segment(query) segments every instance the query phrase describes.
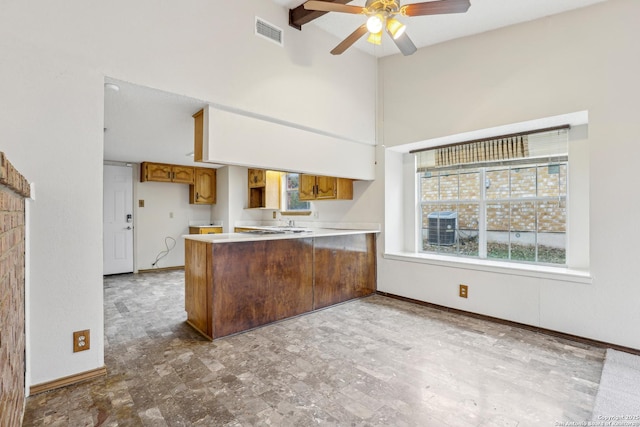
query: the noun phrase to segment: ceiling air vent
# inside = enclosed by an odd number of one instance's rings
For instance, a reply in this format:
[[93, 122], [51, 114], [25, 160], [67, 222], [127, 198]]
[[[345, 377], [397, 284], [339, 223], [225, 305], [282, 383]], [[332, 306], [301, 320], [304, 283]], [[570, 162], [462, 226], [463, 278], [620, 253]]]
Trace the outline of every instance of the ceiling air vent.
[[255, 34], [273, 42], [281, 46], [283, 45], [283, 33], [282, 29], [275, 26], [256, 16], [255, 25]]

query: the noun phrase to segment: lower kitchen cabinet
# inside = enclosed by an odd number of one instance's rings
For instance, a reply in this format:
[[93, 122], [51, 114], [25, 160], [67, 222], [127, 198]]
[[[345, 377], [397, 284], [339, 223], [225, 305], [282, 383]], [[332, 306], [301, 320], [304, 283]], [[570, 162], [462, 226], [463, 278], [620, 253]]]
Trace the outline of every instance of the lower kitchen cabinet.
[[222, 226], [198, 226], [196, 227], [189, 227], [189, 234], [220, 234], [224, 231]]
[[185, 307], [188, 323], [210, 340], [233, 334], [349, 300], [373, 294], [376, 290], [376, 235], [371, 233], [345, 235], [291, 238], [267, 240], [261, 237], [246, 241], [207, 241], [185, 237]]

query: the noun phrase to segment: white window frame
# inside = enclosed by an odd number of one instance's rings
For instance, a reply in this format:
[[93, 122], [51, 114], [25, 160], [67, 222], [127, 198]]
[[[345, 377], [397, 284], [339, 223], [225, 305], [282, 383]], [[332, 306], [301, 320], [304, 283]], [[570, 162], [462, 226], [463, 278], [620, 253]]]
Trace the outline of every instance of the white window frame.
[[[589, 259], [589, 180], [588, 111], [572, 113], [523, 122], [406, 144], [385, 147], [384, 154], [385, 219], [384, 226], [384, 259], [487, 272], [586, 284], [592, 284]], [[416, 160], [411, 150], [430, 148], [462, 140], [469, 140], [542, 128], [570, 123], [569, 142], [569, 157], [571, 164], [568, 177], [569, 187], [567, 201], [567, 267], [557, 267], [480, 259], [424, 254], [418, 253], [418, 212]]]
[[[311, 202], [307, 201], [308, 205], [308, 209], [289, 209], [288, 204], [288, 199], [287, 178], [288, 172], [283, 172], [281, 176], [281, 196], [280, 201], [281, 215], [291, 215], [289, 216], [298, 215], [311, 215], [312, 211], [312, 206]], [[295, 174], [302, 175], [300, 173], [294, 172], [290, 172]]]
[[[466, 256], [472, 258], [486, 260], [490, 259], [503, 262], [521, 262], [536, 265], [547, 265], [555, 267], [566, 267], [567, 247], [565, 243], [565, 264], [554, 264], [537, 261], [523, 261], [508, 259], [488, 258], [487, 248], [488, 236], [486, 211], [487, 205], [494, 203], [535, 202], [546, 202], [562, 199], [566, 204], [569, 197], [569, 159], [563, 159], [557, 162], [551, 159], [545, 161], [532, 159], [530, 163], [519, 162], [521, 168], [547, 166], [558, 163], [566, 164], [567, 172], [566, 195], [558, 197], [544, 196], [534, 196], [536, 197], [487, 199], [486, 183], [488, 166], [479, 166], [478, 189], [479, 194], [477, 199], [421, 201], [421, 191], [420, 172], [416, 172], [416, 196], [419, 202], [417, 215], [418, 225], [418, 238], [419, 244], [416, 249], [421, 254], [435, 254], [435, 252], [423, 250], [422, 233], [424, 220], [423, 216], [423, 206], [428, 205], [448, 204], [469, 203], [478, 204], [478, 256], [463, 255], [455, 253], [439, 254], [443, 256], [456, 257]], [[514, 165], [506, 162], [505, 166], [511, 171]], [[568, 215], [565, 215], [565, 230], [568, 228]], [[536, 236], [536, 254], [538, 251], [538, 240]], [[454, 165], [449, 170], [456, 170]], [[568, 240], [565, 231], [565, 242]], [[511, 189], [511, 180], [509, 185]]]

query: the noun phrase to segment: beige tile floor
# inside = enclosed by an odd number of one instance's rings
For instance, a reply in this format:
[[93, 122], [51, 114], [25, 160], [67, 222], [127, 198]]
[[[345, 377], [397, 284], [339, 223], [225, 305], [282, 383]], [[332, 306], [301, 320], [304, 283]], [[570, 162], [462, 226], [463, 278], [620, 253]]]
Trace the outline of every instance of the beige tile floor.
[[555, 426], [568, 421], [577, 423], [589, 421], [602, 367], [605, 350], [505, 325], [448, 313], [380, 296], [371, 296], [211, 342], [204, 340], [185, 323], [182, 271], [105, 277], [105, 360], [108, 376], [28, 398], [24, 426], [456, 426]]

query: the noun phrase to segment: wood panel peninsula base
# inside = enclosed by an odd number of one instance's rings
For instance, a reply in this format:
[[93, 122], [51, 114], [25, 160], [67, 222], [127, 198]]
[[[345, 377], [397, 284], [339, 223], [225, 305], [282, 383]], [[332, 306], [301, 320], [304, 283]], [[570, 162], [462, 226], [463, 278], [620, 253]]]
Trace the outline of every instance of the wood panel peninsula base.
[[331, 233], [314, 233], [310, 235], [286, 237], [247, 236], [240, 234], [197, 236], [185, 236], [185, 307], [189, 324], [209, 339], [214, 339], [243, 331], [342, 302], [372, 294], [376, 289], [376, 232], [362, 232], [349, 234]]

